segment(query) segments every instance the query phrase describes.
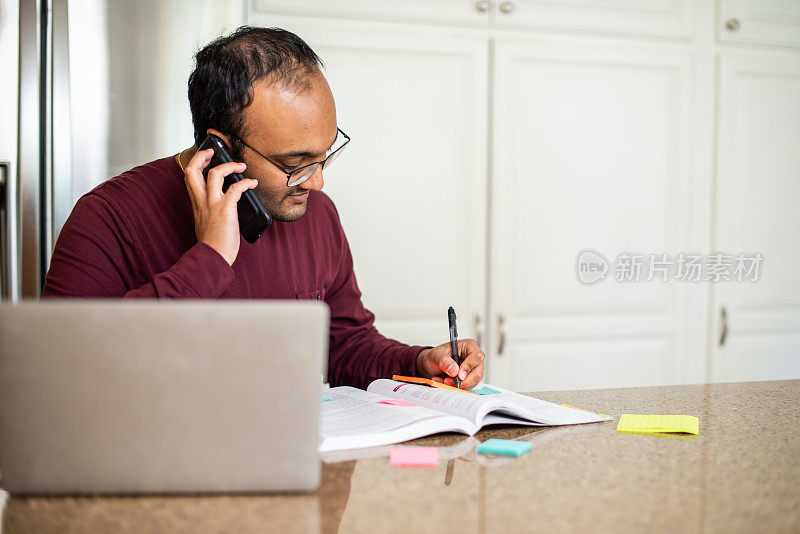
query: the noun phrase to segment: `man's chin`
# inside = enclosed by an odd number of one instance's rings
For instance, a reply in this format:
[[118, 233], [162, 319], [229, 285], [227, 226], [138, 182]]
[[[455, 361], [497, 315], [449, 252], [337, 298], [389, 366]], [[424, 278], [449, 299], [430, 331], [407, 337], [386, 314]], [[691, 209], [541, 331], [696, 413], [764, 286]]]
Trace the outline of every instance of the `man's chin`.
[[305, 214], [307, 210], [307, 196], [302, 202], [298, 202], [293, 199], [288, 197], [284, 197], [276, 204], [274, 198], [268, 197], [257, 191], [257, 196], [262, 203], [273, 220], [283, 222], [292, 222], [301, 219]]
[[268, 210], [273, 220], [284, 222], [293, 222], [302, 218], [305, 214], [307, 210], [307, 203], [293, 206], [282, 206], [274, 212]]

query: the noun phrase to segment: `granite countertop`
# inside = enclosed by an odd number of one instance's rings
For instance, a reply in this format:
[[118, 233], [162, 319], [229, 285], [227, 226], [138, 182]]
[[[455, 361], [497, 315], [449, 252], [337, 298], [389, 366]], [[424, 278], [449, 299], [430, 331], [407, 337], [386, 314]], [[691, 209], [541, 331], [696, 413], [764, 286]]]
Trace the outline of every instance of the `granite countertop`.
[[[400, 533], [447, 532], [468, 533], [563, 532], [800, 532], [800, 380], [784, 381], [533, 393], [537, 398], [565, 403], [614, 416], [615, 421], [576, 426], [543, 428], [493, 427], [469, 438], [453, 433], [417, 440], [412, 444], [440, 447], [440, 462], [437, 468], [390, 468], [386, 450], [364, 450], [356, 455], [326, 455], [320, 489], [314, 494], [290, 495], [135, 497], [9, 498], [3, 518], [4, 533], [31, 532], [301, 532], [306, 533], [395, 532]], [[616, 433], [616, 421], [622, 413], [681, 413], [700, 417], [700, 435], [693, 438], [662, 437]], [[475, 444], [492, 437], [531, 441], [532, 450], [516, 460], [475, 455]]]

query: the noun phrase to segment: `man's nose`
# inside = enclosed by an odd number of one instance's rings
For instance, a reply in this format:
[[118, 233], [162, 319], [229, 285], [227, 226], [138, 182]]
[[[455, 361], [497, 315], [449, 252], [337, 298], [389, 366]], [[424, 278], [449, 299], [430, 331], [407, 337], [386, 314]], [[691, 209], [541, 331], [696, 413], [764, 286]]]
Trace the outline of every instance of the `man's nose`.
[[321, 191], [324, 186], [323, 170], [321, 164], [310, 177], [305, 181], [299, 185], [300, 188], [308, 190]]

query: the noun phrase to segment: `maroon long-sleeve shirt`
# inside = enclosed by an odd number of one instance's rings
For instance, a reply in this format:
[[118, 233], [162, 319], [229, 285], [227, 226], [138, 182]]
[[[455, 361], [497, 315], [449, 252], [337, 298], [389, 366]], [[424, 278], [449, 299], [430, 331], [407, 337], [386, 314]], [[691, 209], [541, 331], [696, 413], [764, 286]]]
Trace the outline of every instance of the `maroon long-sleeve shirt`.
[[310, 191], [306, 215], [291, 223], [275, 221], [253, 245], [241, 240], [239, 253], [232, 267], [212, 248], [196, 239], [193, 214], [182, 171], [172, 156], [140, 166], [105, 182], [79, 200], [60, 233], [41, 297], [148, 298], [319, 299], [330, 306], [330, 344], [328, 380], [332, 385], [351, 385], [364, 388], [374, 379], [399, 374], [416, 376], [416, 356], [424, 347], [407, 345], [384, 337], [373, 327], [374, 317], [362, 304], [348, 244], [333, 203], [324, 193]]

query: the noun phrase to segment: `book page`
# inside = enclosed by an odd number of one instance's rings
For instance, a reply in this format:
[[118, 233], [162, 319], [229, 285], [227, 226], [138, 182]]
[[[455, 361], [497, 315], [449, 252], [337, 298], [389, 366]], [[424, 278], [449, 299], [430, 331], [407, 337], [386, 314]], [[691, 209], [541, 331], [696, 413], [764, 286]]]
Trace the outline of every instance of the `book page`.
[[494, 409], [499, 413], [505, 413], [513, 416], [526, 418], [550, 426], [578, 424], [603, 421], [611, 418], [606, 416], [601, 416], [595, 413], [561, 405], [524, 395], [493, 385], [489, 386], [501, 393], [497, 395], [491, 395], [499, 400], [499, 405]]
[[[384, 396], [401, 398], [432, 409], [464, 417], [481, 426], [487, 414], [508, 415], [529, 420], [544, 425], [554, 425], [577, 424], [601, 421], [605, 419], [593, 413], [556, 404], [513, 392], [497, 386], [485, 384], [499, 393], [488, 395], [475, 395], [386, 379], [380, 379], [371, 383], [368, 390]], [[497, 424], [492, 421], [484, 424]]]
[[483, 396], [430, 387], [425, 385], [407, 383], [386, 379], [379, 379], [369, 384], [368, 391], [389, 397], [402, 398], [419, 405], [450, 414], [464, 417], [478, 425], [485, 412], [479, 416], [482, 407], [495, 402], [490, 396]]
[[325, 391], [325, 396], [330, 400], [321, 404], [321, 435], [323, 442], [318, 450], [325, 451], [366, 447], [398, 442], [440, 432], [456, 431], [472, 435], [478, 430], [477, 426], [462, 418], [457, 418], [419, 406], [392, 406], [379, 403], [387, 397], [349, 387], [336, 387]]
[[482, 426], [497, 425], [511, 425], [534, 426], [548, 426], [544, 423], [537, 422], [522, 418], [505, 415], [496, 412], [492, 412], [484, 416], [482, 422]]
[[322, 404], [321, 430], [323, 437], [346, 435], [385, 431], [430, 417], [438, 417], [443, 414], [420, 407], [408, 407], [401, 411], [378, 403], [383, 397], [354, 388], [347, 387], [327, 390], [324, 394], [331, 400]]

